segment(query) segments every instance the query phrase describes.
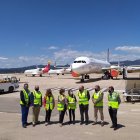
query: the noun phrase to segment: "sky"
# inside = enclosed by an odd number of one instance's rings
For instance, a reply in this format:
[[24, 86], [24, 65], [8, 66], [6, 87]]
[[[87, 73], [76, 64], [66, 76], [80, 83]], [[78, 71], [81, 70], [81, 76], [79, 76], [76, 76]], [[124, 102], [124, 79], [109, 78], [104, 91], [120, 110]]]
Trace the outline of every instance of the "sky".
[[140, 1], [138, 0], [0, 0], [0, 68], [7, 68], [28, 66], [32, 65], [47, 64], [49, 59], [53, 65], [56, 60], [56, 64], [68, 64], [72, 63], [75, 58], [79, 56], [83, 56], [92, 57], [103, 60], [106, 60], [106, 54], [108, 47], [110, 50], [110, 61], [133, 60], [140, 59]]

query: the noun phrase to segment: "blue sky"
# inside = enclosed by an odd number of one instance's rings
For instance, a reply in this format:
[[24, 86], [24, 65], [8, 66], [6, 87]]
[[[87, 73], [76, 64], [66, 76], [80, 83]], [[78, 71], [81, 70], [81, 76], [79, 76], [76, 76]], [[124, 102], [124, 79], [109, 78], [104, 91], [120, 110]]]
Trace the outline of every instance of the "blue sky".
[[2, 68], [17, 67], [26, 66], [34, 64], [46, 64], [48, 60], [51, 60], [53, 64], [55, 60], [59, 64], [65, 64], [70, 63], [78, 56], [85, 56], [94, 57], [100, 59], [106, 59], [106, 54], [107, 48], [110, 48], [110, 57], [111, 61], [126, 60], [131, 60], [140, 59], [140, 1], [138, 0], [1, 0], [0, 3], [0, 67]]

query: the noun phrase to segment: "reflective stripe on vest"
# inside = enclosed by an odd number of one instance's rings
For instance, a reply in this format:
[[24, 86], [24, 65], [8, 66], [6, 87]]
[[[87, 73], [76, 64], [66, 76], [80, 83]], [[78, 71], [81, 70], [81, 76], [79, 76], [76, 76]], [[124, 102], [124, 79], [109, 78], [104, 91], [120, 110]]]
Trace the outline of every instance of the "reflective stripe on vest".
[[78, 92], [79, 102], [79, 106], [80, 104], [87, 105], [89, 104], [87, 94], [87, 90], [84, 90], [82, 93]]
[[68, 109], [76, 109], [76, 103], [75, 98], [68, 96]]
[[42, 93], [40, 91], [36, 92], [38, 91], [33, 91], [34, 99], [34, 105], [41, 105], [42, 103], [41, 104]]
[[48, 111], [49, 109], [50, 107], [50, 110], [53, 110], [53, 97], [50, 97], [50, 99], [47, 95], [46, 100], [46, 106], [45, 107]]
[[[29, 95], [24, 89], [22, 90], [24, 97], [24, 99], [27, 105], [29, 102]], [[20, 100], [20, 104], [23, 105], [25, 104]], [[30, 94], [30, 91], [29, 92]]]
[[[93, 98], [95, 101], [99, 99], [102, 95], [102, 92], [100, 90], [98, 93], [94, 92], [93, 94]], [[103, 99], [96, 104], [94, 105], [98, 107], [103, 107]]]
[[113, 92], [111, 97], [109, 93], [108, 94], [108, 106], [114, 108], [115, 109], [119, 108], [118, 100], [119, 94], [115, 92]]
[[65, 98], [61, 95], [59, 95], [58, 98], [57, 110], [59, 111], [63, 111], [64, 109], [64, 103], [59, 100], [59, 99], [63, 100]]

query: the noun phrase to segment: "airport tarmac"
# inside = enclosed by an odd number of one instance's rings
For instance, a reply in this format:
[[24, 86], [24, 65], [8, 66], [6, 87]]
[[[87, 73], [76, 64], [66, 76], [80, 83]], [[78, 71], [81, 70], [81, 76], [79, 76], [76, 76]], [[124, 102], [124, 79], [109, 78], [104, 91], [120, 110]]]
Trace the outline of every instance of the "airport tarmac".
[[[123, 101], [122, 94], [125, 88], [125, 80], [123, 80], [121, 75], [118, 79], [110, 80], [100, 80], [101, 74], [92, 74], [91, 79], [81, 84], [79, 78], [74, 78], [70, 75], [66, 75], [62, 76], [62, 75], [57, 76], [55, 75], [49, 76], [47, 75], [43, 77], [26, 77], [22, 74], [16, 74], [17, 77], [20, 78], [20, 86], [19, 91], [9, 94], [4, 94], [0, 95], [0, 140], [39, 140], [37, 139], [44, 140], [60, 140], [64, 139], [71, 140], [80, 140], [85, 139], [89, 140], [93, 139], [98, 140], [119, 140], [117, 139], [124, 140], [126, 139], [131, 140], [140, 140], [140, 134], [139, 132], [140, 128], [140, 103], [138, 102], [134, 104], [130, 103], [126, 103]], [[94, 121], [93, 105], [90, 99], [89, 114], [90, 124], [86, 126], [85, 124], [81, 126], [79, 122], [80, 117], [79, 109], [77, 105], [76, 114], [76, 125], [68, 125], [67, 123], [69, 119], [67, 115], [64, 120], [65, 124], [63, 127], [59, 127], [58, 120], [58, 112], [55, 107], [53, 111], [51, 121], [53, 122], [50, 126], [45, 126], [44, 122], [45, 116], [45, 112], [42, 106], [39, 119], [42, 123], [33, 128], [31, 124], [25, 129], [21, 127], [21, 117], [19, 101], [19, 92], [22, 88], [25, 82], [29, 83], [30, 90], [33, 90], [35, 85], [39, 85], [44, 97], [46, 88], [52, 88], [55, 99], [57, 99], [59, 87], [63, 87], [67, 89], [71, 88], [76, 89], [81, 85], [85, 85], [85, 88], [91, 89], [90, 93], [91, 97], [94, 90], [92, 90], [96, 85], [100, 85], [104, 93], [104, 106], [105, 126], [101, 128], [100, 124], [92, 126], [92, 122]], [[106, 89], [112, 84], [120, 94], [122, 99], [122, 103], [120, 106], [118, 113], [118, 120], [119, 128], [115, 131], [110, 128], [111, 123], [108, 112], [107, 103], [107, 96]], [[30, 110], [28, 122], [32, 122], [31, 108]], [[136, 76], [136, 74], [130, 74], [130, 76]], [[76, 91], [73, 92], [76, 94]]]

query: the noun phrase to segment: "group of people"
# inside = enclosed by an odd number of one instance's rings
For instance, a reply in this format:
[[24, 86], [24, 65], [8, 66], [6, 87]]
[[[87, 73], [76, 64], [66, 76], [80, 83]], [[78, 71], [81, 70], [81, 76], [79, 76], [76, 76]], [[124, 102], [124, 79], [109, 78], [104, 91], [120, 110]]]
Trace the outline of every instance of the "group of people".
[[[45, 123], [46, 127], [50, 122], [52, 110], [54, 109], [55, 105], [55, 99], [52, 93], [52, 89], [47, 89], [44, 97], [42, 100], [42, 94], [39, 89], [39, 85], [36, 85], [34, 91], [32, 92], [30, 91], [27, 83], [26, 83], [20, 93], [20, 101], [22, 117], [22, 124], [23, 128], [26, 128], [28, 124], [27, 121], [29, 109], [30, 106], [32, 109], [32, 115], [33, 113], [32, 124], [34, 128], [36, 126], [35, 125], [40, 123], [38, 120], [40, 109], [43, 105], [45, 109], [46, 113], [45, 119]], [[62, 127], [65, 114], [66, 114], [68, 109], [69, 113], [69, 122], [67, 123], [71, 124], [71, 123], [75, 124], [75, 110], [77, 106], [77, 101], [76, 97], [71, 89], [69, 90], [68, 91], [68, 96], [65, 95], [65, 89], [61, 88], [59, 91], [57, 106], [57, 110], [59, 111], [59, 119], [60, 127]], [[79, 105], [79, 107], [81, 119], [80, 125], [84, 125], [82, 124], [88, 125], [89, 123], [89, 114], [88, 116], [89, 105], [90, 95], [88, 90], [84, 89], [84, 86], [80, 86], [78, 91], [77, 93]], [[109, 113], [112, 123], [111, 129], [112, 128], [117, 129], [117, 111], [121, 102], [120, 98], [119, 93], [115, 92], [113, 86], [108, 87], [108, 107]], [[97, 124], [98, 115], [98, 111], [99, 111], [101, 120], [101, 126], [104, 126], [103, 102], [103, 100], [104, 96], [102, 91], [101, 90], [99, 85], [95, 85], [95, 90], [92, 96], [92, 100], [94, 107], [94, 121], [93, 125]]]

